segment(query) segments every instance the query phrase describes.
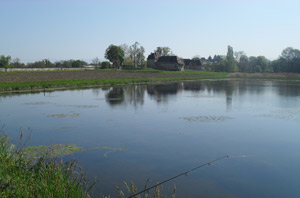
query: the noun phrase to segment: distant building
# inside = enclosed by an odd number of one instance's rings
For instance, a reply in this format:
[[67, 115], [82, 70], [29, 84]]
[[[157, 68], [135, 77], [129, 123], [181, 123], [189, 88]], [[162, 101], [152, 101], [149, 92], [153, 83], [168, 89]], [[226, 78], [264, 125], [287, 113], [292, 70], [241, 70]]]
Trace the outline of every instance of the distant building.
[[147, 67], [156, 69], [174, 71], [183, 71], [184, 69], [197, 70], [205, 70], [205, 68], [202, 60], [198, 58], [188, 59], [182, 59], [177, 56], [159, 56], [161, 55], [157, 52], [154, 52], [149, 55], [147, 59]]
[[157, 52], [153, 52], [155, 53], [152, 53], [148, 56], [147, 61], [147, 67], [150, 68], [155, 68], [156, 66], [155, 64], [158, 59], [160, 56], [161, 55]]
[[190, 65], [191, 61], [191, 59], [183, 59], [183, 60], [185, 64], [185, 66], [186, 66]]
[[184, 59], [185, 65], [185, 69], [196, 70], [204, 70], [204, 67], [201, 60], [197, 58], [193, 58], [195, 59]]
[[155, 68], [158, 69], [162, 70], [177, 71], [183, 71], [185, 65], [183, 60], [176, 56], [162, 56], [158, 58], [158, 59], [155, 63]]

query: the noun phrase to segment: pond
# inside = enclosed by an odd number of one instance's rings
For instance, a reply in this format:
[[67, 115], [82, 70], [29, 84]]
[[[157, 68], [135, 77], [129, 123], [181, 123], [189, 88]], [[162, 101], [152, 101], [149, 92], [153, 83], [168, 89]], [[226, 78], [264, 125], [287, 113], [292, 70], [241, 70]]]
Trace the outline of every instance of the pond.
[[178, 197], [298, 197], [300, 193], [300, 88], [299, 82], [279, 81], [256, 81], [234, 80], [220, 81], [188, 81], [175, 83], [143, 85], [129, 85], [78, 90], [71, 90], [24, 94], [0, 95], [0, 125], [5, 124], [4, 130], [11, 138], [17, 138], [22, 127], [25, 134], [31, 133], [27, 146], [59, 144], [75, 145], [84, 149], [65, 157], [66, 160], [75, 158], [92, 179], [95, 175], [98, 181], [94, 189], [96, 195], [102, 194], [116, 196], [115, 185], [124, 187], [123, 181], [134, 181], [141, 190], [147, 179], [151, 179], [150, 185], [225, 155], [233, 156], [204, 167], [164, 184], [162, 188], [163, 193], [170, 194], [175, 183]]

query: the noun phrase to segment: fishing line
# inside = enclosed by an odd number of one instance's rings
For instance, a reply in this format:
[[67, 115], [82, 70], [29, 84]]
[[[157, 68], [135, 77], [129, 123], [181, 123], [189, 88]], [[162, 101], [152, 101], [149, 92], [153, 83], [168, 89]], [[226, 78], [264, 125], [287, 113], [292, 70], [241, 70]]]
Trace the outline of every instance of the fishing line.
[[151, 189], [152, 189], [160, 185], [162, 185], [162, 184], [170, 181], [176, 179], [176, 178], [184, 175], [187, 176], [187, 174], [195, 170], [208, 165], [208, 166], [211, 165], [211, 164], [224, 159], [226, 158], [233, 157], [247, 157], [247, 155], [232, 156], [226, 155], [227, 156], [223, 156], [208, 162], [201, 165], [195, 167], [189, 170], [172, 177], [165, 180], [161, 182], [158, 182], [157, 184], [143, 190], [128, 197], [126, 198], [132, 198], [138, 195], [148, 191]]

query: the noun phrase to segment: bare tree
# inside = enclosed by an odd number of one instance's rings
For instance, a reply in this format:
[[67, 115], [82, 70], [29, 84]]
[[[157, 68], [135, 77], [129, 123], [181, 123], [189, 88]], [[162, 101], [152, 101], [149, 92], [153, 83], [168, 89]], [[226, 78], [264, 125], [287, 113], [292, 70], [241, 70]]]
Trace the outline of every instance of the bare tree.
[[120, 45], [121, 48], [124, 52], [124, 56], [126, 57], [130, 56], [130, 50], [128, 45], [127, 44], [124, 44]]
[[134, 65], [134, 67], [138, 66], [142, 66], [144, 64], [145, 58], [144, 53], [145, 51], [143, 46], [142, 46], [137, 42], [136, 42], [131, 46], [129, 47], [130, 57], [133, 61]]
[[173, 55], [173, 53], [169, 47], [156, 47], [158, 48], [154, 51], [157, 52], [161, 55], [159, 56], [168, 56]]
[[237, 62], [240, 62], [240, 60], [242, 56], [246, 56], [246, 53], [243, 51], [238, 51], [234, 52], [234, 57]]
[[99, 66], [100, 62], [99, 58], [97, 57], [96, 57], [92, 60], [92, 64], [97, 68]]

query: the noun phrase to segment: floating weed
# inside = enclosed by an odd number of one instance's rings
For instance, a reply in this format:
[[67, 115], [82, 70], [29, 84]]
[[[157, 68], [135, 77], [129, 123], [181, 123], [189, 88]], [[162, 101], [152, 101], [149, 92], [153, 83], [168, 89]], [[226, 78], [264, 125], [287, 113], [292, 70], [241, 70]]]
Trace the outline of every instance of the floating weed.
[[96, 108], [100, 106], [95, 105], [57, 105], [55, 106], [67, 107], [82, 108]]
[[73, 112], [72, 114], [46, 114], [47, 117], [58, 118], [75, 117], [79, 117], [81, 115], [78, 113]]
[[28, 159], [36, 159], [41, 157], [45, 155], [49, 156], [51, 158], [63, 157], [71, 154], [77, 152], [89, 151], [94, 150], [106, 150], [105, 154], [104, 152], [104, 157], [107, 158], [108, 154], [113, 152], [122, 151], [126, 150], [128, 148], [126, 146], [114, 147], [96, 147], [89, 149], [85, 149], [81, 147], [79, 147], [75, 145], [65, 144], [67, 145], [61, 144], [55, 144], [47, 146], [43, 145], [35, 146], [31, 146], [24, 149], [24, 153]]
[[228, 120], [232, 119], [231, 117], [227, 116], [193, 116], [189, 117], [185, 117], [181, 118], [181, 119], [191, 122], [219, 122]]
[[48, 154], [50, 158], [54, 158], [61, 157], [68, 155], [69, 155], [75, 152], [79, 152], [84, 151], [84, 149], [80, 147], [73, 145], [68, 145], [70, 144], [65, 145], [61, 144], [52, 144], [54, 145], [44, 146], [45, 145], [34, 146], [28, 147], [24, 149], [24, 153], [28, 159], [36, 159], [41, 157], [45, 155], [46, 154]]

